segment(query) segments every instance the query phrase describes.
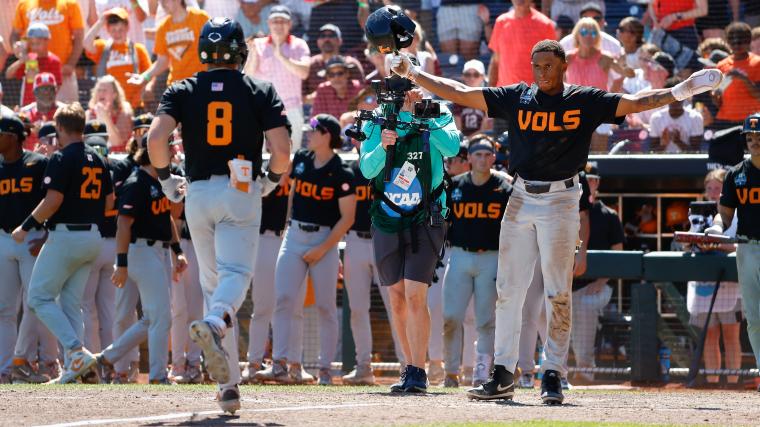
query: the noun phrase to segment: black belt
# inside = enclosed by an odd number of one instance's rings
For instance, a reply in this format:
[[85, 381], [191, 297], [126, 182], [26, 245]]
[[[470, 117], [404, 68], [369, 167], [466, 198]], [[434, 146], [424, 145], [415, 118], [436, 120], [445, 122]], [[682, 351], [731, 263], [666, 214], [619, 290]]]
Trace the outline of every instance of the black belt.
[[279, 237], [282, 236], [283, 232], [283, 230], [276, 230], [260, 229], [260, 235], [262, 235], [266, 233], [267, 231], [271, 232], [277, 236]]
[[472, 247], [458, 247], [461, 249], [467, 252], [476, 253], [480, 253], [489, 251], [491, 249], [484, 249]]
[[321, 226], [312, 224], [308, 224], [300, 223], [299, 221], [298, 225], [299, 229], [305, 232], [316, 232], [320, 230]]
[[371, 233], [370, 232], [354, 231], [353, 231], [356, 235], [358, 237], [364, 239], [371, 239], [372, 237]]
[[93, 224], [54, 224], [48, 228], [52, 231], [67, 229], [69, 231], [89, 231], [93, 229]]
[[[549, 192], [551, 189], [551, 183], [541, 184], [532, 184], [528, 182], [523, 179], [525, 189], [528, 193], [535, 194], [541, 194]], [[567, 189], [574, 187], [574, 178], [572, 177], [562, 181]]]

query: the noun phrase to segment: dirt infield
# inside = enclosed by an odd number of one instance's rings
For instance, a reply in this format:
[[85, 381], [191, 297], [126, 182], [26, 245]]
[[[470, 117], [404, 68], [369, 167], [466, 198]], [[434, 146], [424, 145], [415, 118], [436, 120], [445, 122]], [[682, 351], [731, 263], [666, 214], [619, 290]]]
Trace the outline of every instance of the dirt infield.
[[15, 386], [0, 386], [0, 424], [9, 426], [46, 425], [198, 425], [333, 426], [437, 425], [457, 423], [476, 425], [481, 422], [513, 422], [529, 420], [546, 420], [539, 425], [554, 425], [554, 421], [577, 421], [584, 425], [597, 425], [602, 422], [623, 422], [627, 425], [650, 424], [683, 425], [758, 425], [760, 417], [760, 393], [729, 391], [656, 390], [596, 388], [576, 389], [567, 392], [566, 405], [559, 407], [547, 407], [540, 404], [537, 391], [518, 390], [514, 403], [471, 402], [464, 396], [464, 389], [453, 391], [434, 388], [426, 395], [391, 395], [386, 387], [243, 386], [243, 409], [234, 417], [221, 416], [213, 399], [214, 386], [100, 386], [94, 385], [50, 386]]

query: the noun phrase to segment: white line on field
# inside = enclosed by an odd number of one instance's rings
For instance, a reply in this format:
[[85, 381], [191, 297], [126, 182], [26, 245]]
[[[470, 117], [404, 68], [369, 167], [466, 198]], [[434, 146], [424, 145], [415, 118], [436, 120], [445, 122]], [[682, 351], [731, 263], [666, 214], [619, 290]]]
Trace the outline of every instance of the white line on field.
[[[219, 410], [213, 410], [209, 411], [171, 413], [163, 415], [127, 418], [117, 418], [105, 419], [85, 420], [66, 423], [40, 425], [36, 427], [66, 427], [85, 426], [105, 424], [111, 424], [169, 420], [174, 419], [191, 418], [199, 416], [216, 415], [220, 415], [224, 413]], [[352, 404], [332, 405], [299, 406], [251, 409], [242, 409], [236, 412], [237, 414], [242, 413], [271, 412], [289, 412], [326, 409], [326, 410], [364, 407], [381, 406], [384, 404], [376, 403], [356, 403]]]

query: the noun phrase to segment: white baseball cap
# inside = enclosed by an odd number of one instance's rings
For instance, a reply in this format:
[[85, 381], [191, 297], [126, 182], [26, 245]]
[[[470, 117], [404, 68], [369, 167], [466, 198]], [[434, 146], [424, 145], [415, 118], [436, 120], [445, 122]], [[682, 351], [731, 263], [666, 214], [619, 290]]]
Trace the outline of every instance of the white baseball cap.
[[465, 73], [466, 71], [471, 69], [476, 71], [482, 75], [485, 75], [485, 66], [480, 60], [474, 59], [468, 61], [464, 64], [462, 72]]

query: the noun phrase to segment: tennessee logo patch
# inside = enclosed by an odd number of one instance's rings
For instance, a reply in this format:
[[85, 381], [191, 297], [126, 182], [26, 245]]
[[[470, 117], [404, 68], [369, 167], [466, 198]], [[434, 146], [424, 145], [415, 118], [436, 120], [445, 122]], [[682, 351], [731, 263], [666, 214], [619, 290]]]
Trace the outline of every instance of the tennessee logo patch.
[[747, 184], [747, 179], [745, 174], [744, 173], [740, 173], [734, 177], [734, 181], [736, 186], [743, 186]]

